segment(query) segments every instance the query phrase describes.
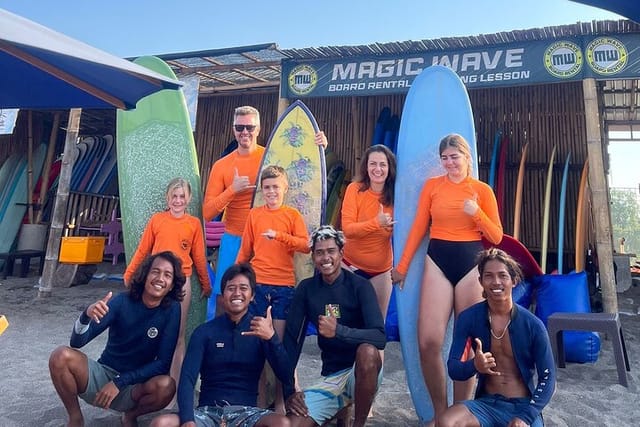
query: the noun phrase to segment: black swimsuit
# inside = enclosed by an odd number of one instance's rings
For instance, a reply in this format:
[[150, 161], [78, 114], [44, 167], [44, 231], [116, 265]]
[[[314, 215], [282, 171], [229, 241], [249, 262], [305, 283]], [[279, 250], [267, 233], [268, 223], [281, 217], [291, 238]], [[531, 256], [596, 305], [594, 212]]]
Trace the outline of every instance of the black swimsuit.
[[476, 266], [476, 259], [478, 254], [483, 248], [481, 241], [451, 241], [436, 239], [430, 239], [427, 254], [440, 269], [454, 287], [466, 274]]

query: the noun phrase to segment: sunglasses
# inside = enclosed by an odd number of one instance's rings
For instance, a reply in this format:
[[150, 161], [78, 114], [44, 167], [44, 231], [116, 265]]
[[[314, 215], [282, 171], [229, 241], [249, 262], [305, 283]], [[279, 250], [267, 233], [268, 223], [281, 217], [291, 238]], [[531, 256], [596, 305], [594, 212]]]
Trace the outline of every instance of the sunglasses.
[[247, 131], [251, 133], [252, 132], [256, 129], [257, 126], [255, 125], [237, 125], [237, 123], [234, 127], [235, 131], [239, 132], [243, 132], [246, 128]]

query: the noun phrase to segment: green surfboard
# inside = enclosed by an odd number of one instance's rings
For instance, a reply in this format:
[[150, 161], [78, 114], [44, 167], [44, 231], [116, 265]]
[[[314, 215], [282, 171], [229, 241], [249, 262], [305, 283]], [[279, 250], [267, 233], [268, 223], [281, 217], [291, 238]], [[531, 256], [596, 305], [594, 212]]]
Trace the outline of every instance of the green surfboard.
[[[138, 102], [135, 110], [127, 111], [117, 110], [117, 160], [123, 235], [126, 258], [128, 263], [134, 253], [146, 225], [152, 214], [166, 209], [165, 193], [168, 182], [175, 177], [181, 177], [188, 180], [192, 186], [193, 196], [188, 211], [191, 215], [201, 218], [202, 197], [200, 176], [194, 140], [185, 99], [181, 90], [172, 90], [166, 89], [146, 97]], [[200, 285], [195, 274], [191, 283], [192, 296], [186, 333], [188, 338], [194, 328], [205, 320], [207, 300], [200, 300]], [[176, 76], [168, 65], [157, 57], [142, 57], [133, 61], [138, 64], [175, 80]]]

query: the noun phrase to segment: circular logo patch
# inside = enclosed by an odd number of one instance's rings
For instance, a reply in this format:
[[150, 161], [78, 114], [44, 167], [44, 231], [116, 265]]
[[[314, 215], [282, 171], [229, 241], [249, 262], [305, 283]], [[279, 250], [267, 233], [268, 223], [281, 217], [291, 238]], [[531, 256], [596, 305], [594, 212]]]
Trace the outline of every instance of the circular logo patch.
[[157, 337], [159, 332], [158, 333], [158, 329], [155, 327], [150, 327], [147, 332], [148, 337], [152, 339]]
[[302, 64], [293, 68], [290, 73], [288, 79], [289, 89], [295, 94], [300, 96], [309, 94], [315, 89], [318, 79], [317, 73], [314, 68], [306, 64]]
[[559, 78], [570, 78], [575, 76], [581, 71], [583, 63], [583, 56], [579, 46], [572, 42], [566, 41], [558, 41], [549, 46], [544, 53], [544, 65], [547, 71], [552, 75]]
[[626, 48], [619, 40], [609, 37], [600, 37], [589, 43], [586, 49], [586, 58], [589, 65], [595, 73], [606, 75], [612, 75], [621, 71], [626, 65], [628, 58], [628, 53]]

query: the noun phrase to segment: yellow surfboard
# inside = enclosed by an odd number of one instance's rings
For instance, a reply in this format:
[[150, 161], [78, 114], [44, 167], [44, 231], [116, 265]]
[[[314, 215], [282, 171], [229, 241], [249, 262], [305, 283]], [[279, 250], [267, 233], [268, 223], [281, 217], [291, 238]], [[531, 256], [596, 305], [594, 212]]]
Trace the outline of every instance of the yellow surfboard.
[[[263, 160], [258, 178], [266, 166], [275, 165], [283, 167], [287, 172], [289, 184], [289, 189], [285, 198], [285, 204], [296, 208], [303, 215], [309, 234], [323, 223], [326, 198], [326, 175], [324, 149], [316, 145], [314, 139], [318, 129], [316, 120], [303, 102], [297, 100], [288, 107], [279, 119], [268, 140]], [[313, 275], [314, 269], [310, 256], [307, 254], [295, 253], [296, 282]], [[262, 193], [258, 185], [254, 194], [253, 207], [265, 205]]]
[[545, 192], [544, 197], [542, 231], [541, 256], [540, 265], [543, 273], [547, 274], [546, 267], [547, 263], [548, 243], [549, 222], [551, 194], [552, 185], [553, 169], [556, 151], [556, 146], [554, 145], [551, 155], [547, 172]]
[[522, 206], [523, 191], [524, 175], [529, 142], [523, 146], [517, 180], [515, 201], [514, 206], [514, 222], [513, 237], [517, 240], [519, 240]]
[[588, 203], [588, 160], [586, 160], [582, 170], [579, 190], [577, 202], [576, 217], [575, 259], [575, 271], [578, 272], [584, 271], [585, 267], [586, 237], [587, 231], [588, 217], [587, 213]]

